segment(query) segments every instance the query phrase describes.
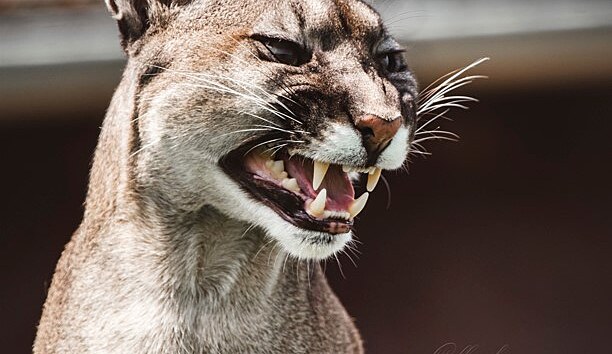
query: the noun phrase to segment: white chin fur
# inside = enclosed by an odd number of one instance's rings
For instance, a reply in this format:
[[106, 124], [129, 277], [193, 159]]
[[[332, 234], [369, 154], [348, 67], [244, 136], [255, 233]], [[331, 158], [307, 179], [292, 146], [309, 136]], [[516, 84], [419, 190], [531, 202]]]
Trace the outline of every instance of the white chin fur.
[[268, 228], [269, 234], [276, 239], [287, 252], [298, 259], [303, 259], [322, 260], [330, 257], [344, 248], [346, 244], [352, 240], [352, 232], [333, 235], [328, 233], [301, 229], [283, 220], [285, 225], [276, 224], [272, 228]]
[[401, 127], [396, 134], [389, 145], [379, 157], [377, 163], [378, 167], [388, 170], [393, 170], [401, 167], [405, 161], [408, 151], [408, 143], [409, 129], [405, 127]]
[[224, 187], [221, 195], [210, 195], [212, 204], [223, 212], [231, 217], [251, 223], [260, 227], [267, 231], [268, 235], [277, 241], [287, 253], [299, 259], [320, 260], [325, 259], [342, 250], [352, 239], [352, 232], [335, 235], [323, 232], [307, 230], [299, 228], [281, 218], [278, 214], [266, 206], [254, 200], [219, 168], [216, 166], [209, 169], [211, 176], [207, 176], [207, 180], [213, 181], [214, 185], [223, 185]]

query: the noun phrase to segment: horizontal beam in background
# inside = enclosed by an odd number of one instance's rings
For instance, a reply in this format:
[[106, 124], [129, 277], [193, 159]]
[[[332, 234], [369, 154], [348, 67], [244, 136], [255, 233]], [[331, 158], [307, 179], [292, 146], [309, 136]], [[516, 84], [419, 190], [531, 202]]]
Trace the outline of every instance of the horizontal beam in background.
[[[409, 62], [424, 84], [449, 71], [486, 55], [493, 59], [473, 72], [488, 75], [492, 78], [480, 87], [488, 89], [519, 89], [582, 84], [586, 85], [612, 80], [612, 7], [612, 2], [595, 0], [578, 2], [565, 0], [540, 2], [518, 0], [504, 4], [500, 1], [467, 0], [461, 2], [412, 0], [407, 2], [395, 1], [374, 1], [386, 19], [390, 29], [407, 46]], [[110, 95], [119, 80], [124, 61], [123, 54], [119, 46], [116, 26], [102, 5], [92, 7], [72, 8], [68, 11], [49, 10], [0, 12], [0, 120], [33, 118], [42, 119], [48, 115], [65, 116], [93, 105], [106, 105]], [[542, 3], [551, 5], [543, 12]]]

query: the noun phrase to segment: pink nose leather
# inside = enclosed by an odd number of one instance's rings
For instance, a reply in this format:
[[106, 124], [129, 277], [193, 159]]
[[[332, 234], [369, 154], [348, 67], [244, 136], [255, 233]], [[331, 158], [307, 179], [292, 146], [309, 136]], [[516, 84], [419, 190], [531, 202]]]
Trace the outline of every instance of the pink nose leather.
[[357, 129], [362, 133], [364, 139], [366, 150], [370, 153], [374, 153], [382, 151], [396, 134], [402, 124], [403, 118], [399, 117], [392, 120], [386, 120], [374, 115], [365, 115], [357, 120], [356, 125]]

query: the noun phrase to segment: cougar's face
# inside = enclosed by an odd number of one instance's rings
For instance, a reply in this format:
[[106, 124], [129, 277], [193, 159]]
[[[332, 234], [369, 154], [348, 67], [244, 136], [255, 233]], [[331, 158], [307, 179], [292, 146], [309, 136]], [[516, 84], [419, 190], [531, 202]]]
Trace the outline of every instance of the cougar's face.
[[141, 138], [150, 151], [143, 153], [141, 168], [161, 167], [170, 197], [210, 204], [231, 216], [262, 227], [291, 254], [301, 258], [322, 259], [340, 250], [351, 240], [354, 219], [365, 207], [369, 193], [374, 190], [382, 171], [400, 168], [406, 159], [415, 121], [416, 82], [406, 66], [400, 46], [385, 30], [378, 15], [363, 2], [347, 0], [302, 0], [261, 2], [225, 2], [214, 5], [190, 5], [177, 14], [163, 35], [150, 37], [144, 47], [158, 54], [140, 61], [153, 64], [145, 74], [150, 76], [140, 94]]

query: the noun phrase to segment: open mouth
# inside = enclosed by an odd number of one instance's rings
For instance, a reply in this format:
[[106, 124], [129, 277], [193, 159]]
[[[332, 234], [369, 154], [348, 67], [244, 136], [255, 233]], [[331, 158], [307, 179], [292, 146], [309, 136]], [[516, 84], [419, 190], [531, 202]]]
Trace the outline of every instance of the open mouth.
[[[300, 228], [336, 234], [350, 232], [354, 219], [365, 207], [369, 194], [375, 187], [381, 175], [381, 168], [372, 167], [342, 166], [327, 162], [313, 160], [299, 155], [290, 155], [285, 151], [276, 152], [273, 156], [266, 147], [255, 149], [239, 149], [229, 154], [221, 163], [225, 171], [255, 198], [272, 209], [285, 220]], [[368, 174], [367, 191], [357, 198], [349, 174], [354, 172]]]

